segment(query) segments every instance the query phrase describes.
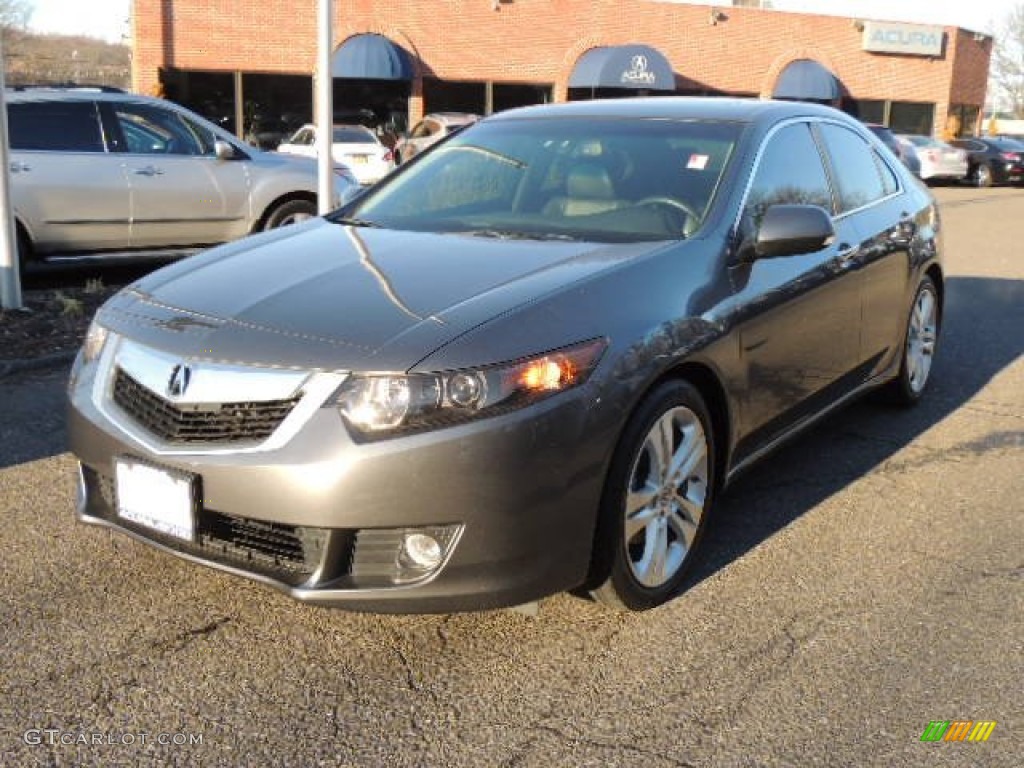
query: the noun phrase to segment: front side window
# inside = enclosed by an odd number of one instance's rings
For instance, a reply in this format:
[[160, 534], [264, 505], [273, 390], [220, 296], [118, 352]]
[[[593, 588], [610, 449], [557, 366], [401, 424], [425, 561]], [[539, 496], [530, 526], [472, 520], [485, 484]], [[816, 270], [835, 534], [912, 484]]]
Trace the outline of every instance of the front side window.
[[884, 197], [886, 193], [872, 150], [865, 140], [852, 131], [844, 127], [829, 123], [821, 123], [819, 128], [829, 155], [839, 194], [840, 210], [846, 212], [863, 207]]
[[828, 180], [819, 151], [807, 123], [795, 123], [783, 127], [768, 139], [763, 151], [749, 192], [744, 210], [744, 218], [748, 226], [756, 230], [767, 208], [777, 204], [803, 204], [820, 206], [831, 213], [833, 204]]
[[348, 216], [389, 228], [439, 232], [466, 232], [496, 237], [520, 237], [590, 239], [603, 242], [684, 238], [694, 232], [705, 219], [743, 127], [730, 122], [563, 118], [506, 120], [478, 124], [462, 130], [387, 185], [369, 191]]
[[112, 108], [124, 138], [126, 151], [133, 154], [145, 154], [199, 156], [213, 154], [213, 137], [203, 128], [173, 111], [146, 104], [131, 104], [113, 103]]
[[101, 153], [105, 151], [99, 117], [95, 103], [90, 101], [40, 101], [8, 104], [9, 133], [11, 150], [55, 151]]

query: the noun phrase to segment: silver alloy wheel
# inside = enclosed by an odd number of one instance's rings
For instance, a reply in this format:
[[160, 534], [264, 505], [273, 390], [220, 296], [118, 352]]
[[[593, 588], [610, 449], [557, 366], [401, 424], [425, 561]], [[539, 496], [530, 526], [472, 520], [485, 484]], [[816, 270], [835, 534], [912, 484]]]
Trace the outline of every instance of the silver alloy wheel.
[[691, 409], [679, 405], [663, 413], [651, 427], [631, 467], [625, 502], [624, 538], [629, 568], [635, 579], [643, 586], [651, 589], [663, 586], [677, 574], [689, 553], [705, 510], [709, 467], [708, 441], [700, 420]]
[[919, 292], [916, 298], [908, 326], [908, 334], [906, 348], [906, 366], [908, 386], [914, 395], [920, 394], [927, 383], [933, 359], [937, 335], [937, 297], [930, 284], [925, 284]]
[[976, 169], [975, 176], [976, 186], [981, 187], [987, 187], [991, 185], [992, 181], [992, 173], [989, 167], [985, 164], [980, 164]]

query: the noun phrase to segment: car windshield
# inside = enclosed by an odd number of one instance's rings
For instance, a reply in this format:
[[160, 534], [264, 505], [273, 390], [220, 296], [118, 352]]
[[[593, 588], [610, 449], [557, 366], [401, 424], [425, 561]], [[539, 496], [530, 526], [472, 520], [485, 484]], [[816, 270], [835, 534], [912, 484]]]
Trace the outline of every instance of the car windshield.
[[489, 237], [592, 240], [602, 242], [679, 239], [692, 234], [705, 219], [743, 126], [732, 122], [647, 119], [554, 118], [550, 119], [501, 119], [469, 127], [418, 160], [390, 182], [370, 191], [337, 221], [397, 229], [449, 233], [459, 232]]
[[375, 143], [375, 138], [372, 133], [362, 129], [349, 127], [346, 128], [338, 127], [333, 128], [333, 143]]

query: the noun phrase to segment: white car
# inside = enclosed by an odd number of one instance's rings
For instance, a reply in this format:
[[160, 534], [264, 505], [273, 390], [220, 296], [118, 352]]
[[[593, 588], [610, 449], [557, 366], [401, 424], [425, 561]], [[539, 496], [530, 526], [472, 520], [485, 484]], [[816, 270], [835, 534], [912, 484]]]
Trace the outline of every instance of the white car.
[[[359, 125], [333, 125], [332, 157], [335, 161], [348, 167], [360, 184], [365, 185], [376, 183], [394, 168], [392, 153], [377, 137], [370, 129]], [[287, 140], [278, 146], [277, 151], [284, 153], [313, 157], [317, 156], [319, 145], [316, 125], [308, 124], [303, 126]]]
[[451, 112], [439, 112], [426, 115], [408, 134], [404, 136], [395, 144], [394, 150], [395, 164], [401, 164], [410, 160], [421, 152], [452, 133], [471, 125], [480, 119], [480, 115], [471, 113]]
[[939, 180], [948, 180], [963, 181], [968, 174], [968, 161], [967, 152], [952, 146], [942, 141], [926, 135], [910, 134], [898, 134], [897, 139], [903, 142], [914, 150], [921, 164], [920, 177], [924, 181]]

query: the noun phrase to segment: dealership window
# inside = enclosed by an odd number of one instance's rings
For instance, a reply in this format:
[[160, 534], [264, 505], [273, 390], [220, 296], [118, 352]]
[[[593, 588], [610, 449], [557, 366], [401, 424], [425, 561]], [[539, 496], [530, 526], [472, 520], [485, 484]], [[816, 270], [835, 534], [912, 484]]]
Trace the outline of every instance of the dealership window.
[[955, 124], [954, 137], [973, 136], [978, 132], [980, 110], [979, 106], [958, 104], [952, 106], [949, 113], [951, 126]]
[[335, 78], [333, 85], [333, 99], [334, 123], [339, 124], [356, 124], [371, 128], [388, 147], [393, 147], [398, 138], [408, 130], [408, 108], [411, 91], [411, 82], [403, 80], [376, 80], [352, 78]]
[[210, 72], [167, 69], [160, 71], [160, 81], [165, 97], [193, 111], [231, 133], [235, 133], [234, 87], [233, 74], [229, 72]]
[[861, 99], [852, 102], [852, 109], [845, 109], [865, 123], [882, 124], [886, 123], [886, 116], [887, 102], [883, 100], [875, 100]]
[[932, 135], [934, 128], [934, 117], [935, 107], [933, 103], [862, 99], [844, 101], [843, 107], [845, 111], [866, 123], [874, 123], [889, 126], [894, 133], [906, 133]]
[[498, 112], [508, 109], [525, 106], [550, 103], [553, 99], [553, 87], [549, 84], [533, 84], [493, 83], [493, 112]]
[[486, 86], [484, 82], [449, 81], [430, 78], [425, 78], [423, 82], [424, 112], [461, 112], [479, 114], [484, 114], [486, 102]]
[[931, 103], [903, 102], [890, 102], [888, 126], [896, 133], [906, 133], [928, 135], [932, 135], [934, 128], [934, 119], [935, 105]]

